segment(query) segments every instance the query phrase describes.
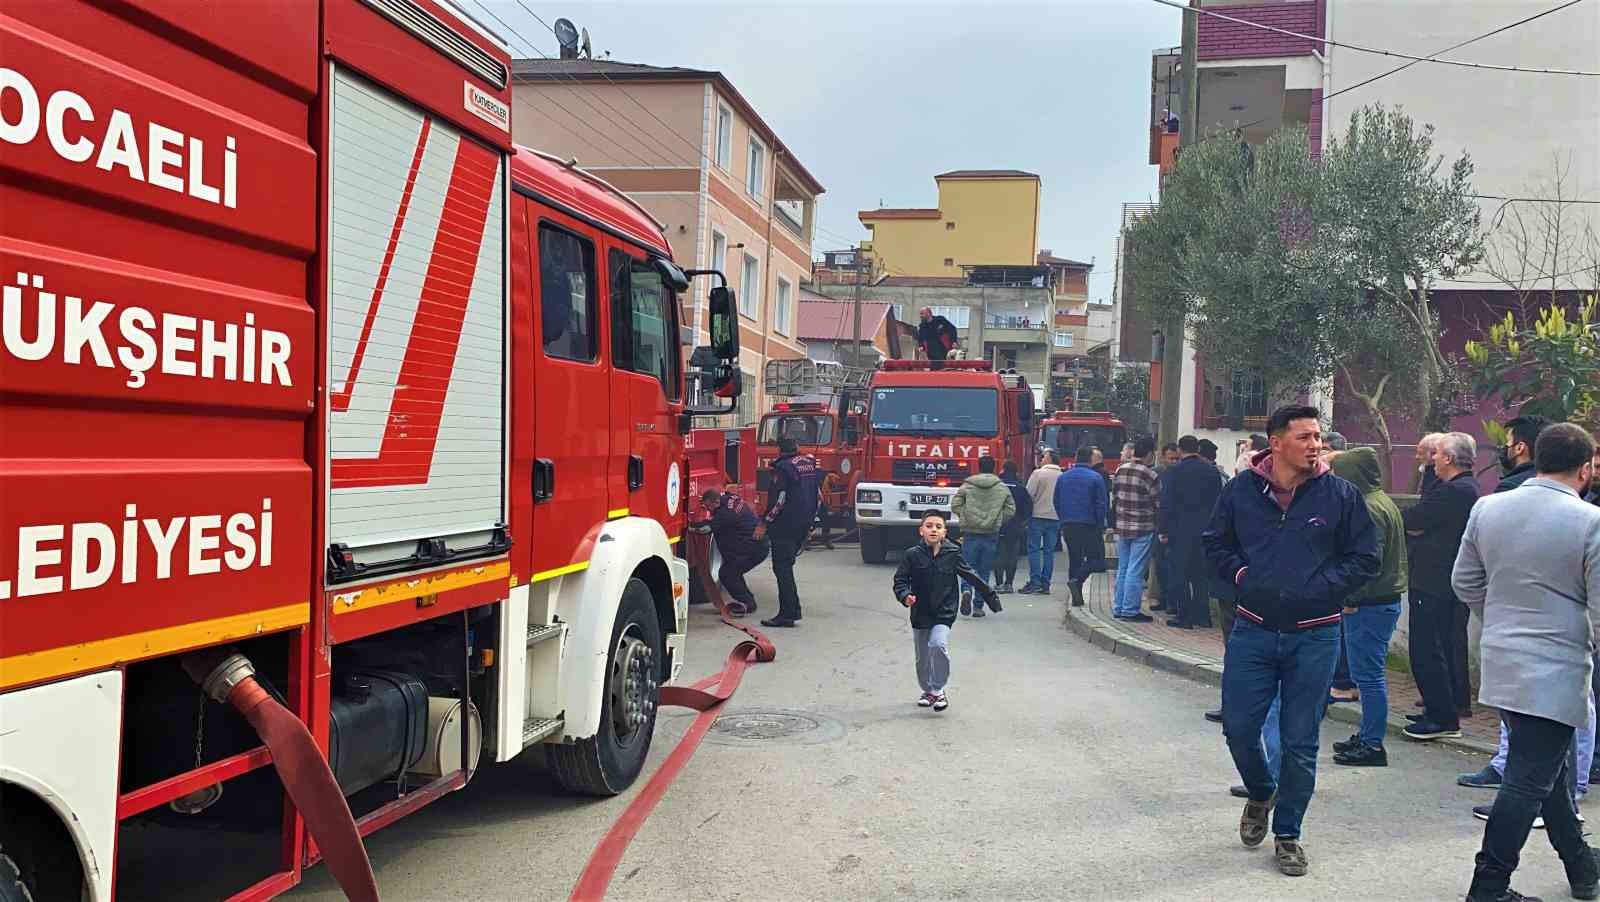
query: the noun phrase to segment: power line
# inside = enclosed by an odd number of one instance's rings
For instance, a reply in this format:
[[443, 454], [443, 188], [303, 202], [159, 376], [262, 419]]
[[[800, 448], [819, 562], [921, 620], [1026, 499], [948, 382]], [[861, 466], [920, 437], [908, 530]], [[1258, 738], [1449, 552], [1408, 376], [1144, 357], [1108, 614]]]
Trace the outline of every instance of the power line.
[[1503, 200], [1507, 203], [1525, 202], [1540, 203], [1575, 204], [1600, 204], [1600, 200], [1588, 199], [1554, 198], [1512, 197], [1499, 195], [1485, 194], [1472, 194], [1471, 197], [1478, 199]]
[[[1331, 99], [1405, 70], [1423, 61], [1434, 61], [1437, 56], [1482, 40], [1583, 2], [1583, 0], [1568, 0], [1568, 2], [1496, 28], [1490, 31], [1441, 49], [1424, 58], [1414, 58], [1404, 64], [1377, 74], [1361, 81], [1324, 95], [1317, 102], [1318, 107], [1324, 105]], [[1233, 128], [1240, 131], [1265, 122], [1269, 117], [1264, 117]], [[1199, 139], [1203, 142], [1221, 137], [1224, 133], [1220, 132]]]
[[1192, 7], [1177, 0], [1150, 0], [1155, 3], [1187, 11], [1192, 11], [1226, 21], [1324, 45], [1414, 61], [1498, 71], [1527, 72], [1543, 74], [1600, 77], [1600, 72], [1593, 71], [1524, 67], [1472, 62], [1461, 60], [1439, 59], [1435, 56], [1421, 57], [1395, 51], [1336, 41], [1230, 16], [1201, 7]]

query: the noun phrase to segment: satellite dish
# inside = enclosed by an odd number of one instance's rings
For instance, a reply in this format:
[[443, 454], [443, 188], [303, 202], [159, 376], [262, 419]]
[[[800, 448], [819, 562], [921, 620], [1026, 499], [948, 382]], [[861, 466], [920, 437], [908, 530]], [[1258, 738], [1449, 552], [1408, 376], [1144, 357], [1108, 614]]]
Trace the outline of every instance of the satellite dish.
[[585, 58], [592, 59], [592, 50], [589, 33], [585, 27], [582, 31], [581, 46], [580, 57]]
[[579, 37], [578, 30], [571, 21], [565, 18], [558, 18], [554, 24], [554, 31], [560, 45], [566, 49], [575, 49], [578, 45]]

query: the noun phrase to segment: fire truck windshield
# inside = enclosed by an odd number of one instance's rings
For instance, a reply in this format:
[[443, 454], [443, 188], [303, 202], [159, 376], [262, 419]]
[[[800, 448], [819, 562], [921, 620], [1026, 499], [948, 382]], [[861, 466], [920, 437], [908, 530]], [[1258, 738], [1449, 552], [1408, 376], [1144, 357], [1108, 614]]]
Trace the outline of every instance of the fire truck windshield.
[[1040, 444], [1048, 448], [1053, 447], [1060, 451], [1065, 459], [1070, 459], [1082, 446], [1098, 446], [1106, 457], [1116, 457], [1121, 454], [1126, 435], [1125, 429], [1121, 426], [1056, 424], [1043, 427]]
[[811, 414], [788, 414], [784, 415], [770, 415], [761, 422], [758, 444], [774, 445], [782, 438], [791, 438], [801, 445], [827, 445], [832, 441], [833, 421], [831, 416]]
[[987, 388], [908, 387], [884, 387], [873, 390], [870, 411], [872, 432], [879, 434], [916, 435], [967, 435], [993, 437], [998, 433], [998, 399], [996, 389]]

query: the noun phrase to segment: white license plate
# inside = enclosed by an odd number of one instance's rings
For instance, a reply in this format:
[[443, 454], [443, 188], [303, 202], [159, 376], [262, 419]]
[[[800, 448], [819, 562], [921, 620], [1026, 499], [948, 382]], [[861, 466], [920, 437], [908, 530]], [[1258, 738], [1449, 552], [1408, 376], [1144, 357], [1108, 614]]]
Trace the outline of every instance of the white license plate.
[[948, 500], [946, 496], [935, 494], [911, 494], [911, 503], [916, 504], [943, 504]]

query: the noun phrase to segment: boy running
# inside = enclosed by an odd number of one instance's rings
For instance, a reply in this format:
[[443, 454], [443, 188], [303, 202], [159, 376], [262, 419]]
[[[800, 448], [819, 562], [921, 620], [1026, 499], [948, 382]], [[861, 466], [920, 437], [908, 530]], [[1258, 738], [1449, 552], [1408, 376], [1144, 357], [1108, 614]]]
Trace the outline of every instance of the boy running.
[[947, 518], [942, 512], [931, 511], [923, 516], [919, 529], [922, 541], [905, 552], [893, 578], [894, 594], [901, 604], [909, 609], [915, 649], [917, 675], [922, 692], [917, 705], [943, 712], [949, 705], [945, 690], [949, 675], [948, 643], [950, 630], [958, 615], [959, 603], [958, 577], [965, 580], [995, 612], [1002, 610], [996, 593], [965, 560], [960, 547], [946, 540]]

